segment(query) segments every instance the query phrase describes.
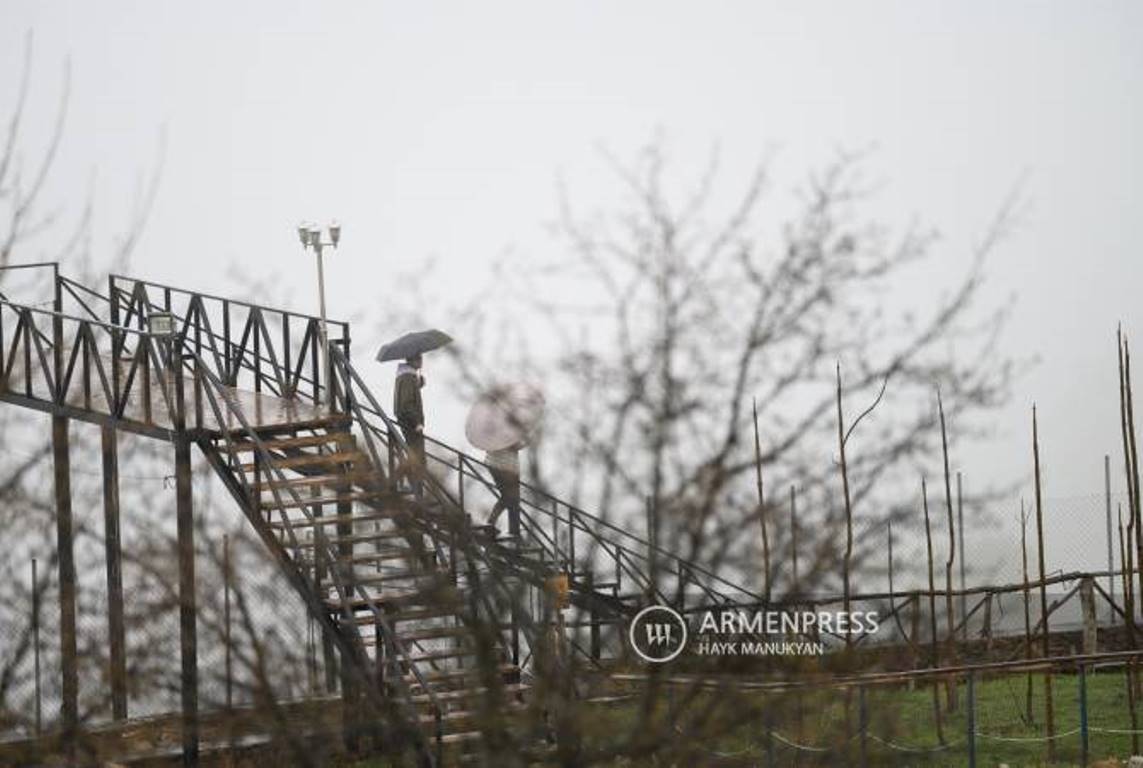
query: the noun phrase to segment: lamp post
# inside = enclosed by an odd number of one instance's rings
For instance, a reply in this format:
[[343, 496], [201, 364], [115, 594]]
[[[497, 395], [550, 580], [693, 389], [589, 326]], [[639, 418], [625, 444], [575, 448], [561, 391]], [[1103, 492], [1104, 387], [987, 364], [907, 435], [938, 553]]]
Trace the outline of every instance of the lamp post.
[[320, 317], [319, 332], [320, 336], [321, 364], [326, 386], [325, 401], [327, 405], [332, 407], [332, 375], [329, 356], [324, 282], [323, 251], [325, 247], [337, 248], [340, 240], [341, 228], [339, 222], [331, 221], [328, 226], [328, 240], [323, 242], [321, 228], [305, 221], [298, 226], [298, 234], [304, 250], [312, 249], [316, 255], [317, 265]]

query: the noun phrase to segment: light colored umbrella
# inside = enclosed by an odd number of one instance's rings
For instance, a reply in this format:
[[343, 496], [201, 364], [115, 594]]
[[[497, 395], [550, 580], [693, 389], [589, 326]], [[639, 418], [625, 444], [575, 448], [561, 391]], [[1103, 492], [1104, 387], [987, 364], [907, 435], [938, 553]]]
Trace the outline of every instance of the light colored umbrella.
[[382, 346], [377, 354], [376, 359], [380, 362], [404, 359], [440, 348], [452, 342], [452, 337], [439, 330], [433, 329], [408, 333]]
[[535, 436], [541, 424], [545, 403], [543, 393], [535, 386], [524, 383], [511, 383], [497, 386], [482, 394], [470, 409], [465, 426], [466, 437], [472, 445], [486, 451], [495, 451], [525, 447]]

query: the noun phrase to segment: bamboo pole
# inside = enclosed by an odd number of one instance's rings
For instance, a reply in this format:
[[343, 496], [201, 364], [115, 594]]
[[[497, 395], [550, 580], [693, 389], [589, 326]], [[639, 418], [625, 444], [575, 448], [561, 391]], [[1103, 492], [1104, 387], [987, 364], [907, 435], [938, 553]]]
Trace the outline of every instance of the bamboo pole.
[[[1037, 528], [1040, 591], [1043, 631], [1042, 636], [1042, 650], [1045, 657], [1050, 657], [1050, 633], [1045, 580], [1046, 568], [1043, 529], [1043, 513], [1037, 413], [1035, 404], [1032, 410], [1035, 504]], [[1045, 700], [1045, 719], [1048, 741], [1048, 756], [1050, 762], [1055, 758], [1054, 724], [1054, 709], [1052, 697], [1052, 679], [1050, 670], [1045, 672], [1044, 680]]]
[[[935, 668], [939, 666], [939, 655], [935, 592], [933, 548], [929, 509], [927, 499], [927, 488], [925, 479], [922, 477], [921, 485], [922, 489], [922, 503], [924, 514], [927, 550], [927, 554], [929, 593], [930, 637], [932, 658], [931, 666]], [[932, 682], [932, 693], [934, 720], [939, 742], [943, 745], [945, 741], [943, 732], [941, 712], [939, 697], [939, 680], [934, 678]]]
[[[1129, 538], [1125, 537], [1122, 519], [1122, 511], [1120, 507], [1118, 518], [1118, 528], [1124, 596], [1124, 603], [1126, 623], [1130, 647], [1134, 648], [1134, 600], [1131, 573], [1131, 550], [1129, 542]], [[1127, 690], [1128, 705], [1132, 726], [1132, 745], [1133, 753], [1138, 753], [1139, 749], [1135, 694], [1137, 689], [1134, 683], [1134, 666], [1129, 663], [1125, 668], [1125, 683]]]
[[1131, 421], [1128, 411], [1128, 392], [1129, 382], [1125, 359], [1126, 355], [1125, 344], [1121, 329], [1117, 329], [1117, 343], [1119, 382], [1121, 432], [1124, 461], [1125, 480], [1128, 496], [1129, 516], [1133, 522], [1137, 517], [1139, 485], [1136, 481], [1137, 475], [1137, 462], [1133, 459], [1134, 451], [1130, 425]]

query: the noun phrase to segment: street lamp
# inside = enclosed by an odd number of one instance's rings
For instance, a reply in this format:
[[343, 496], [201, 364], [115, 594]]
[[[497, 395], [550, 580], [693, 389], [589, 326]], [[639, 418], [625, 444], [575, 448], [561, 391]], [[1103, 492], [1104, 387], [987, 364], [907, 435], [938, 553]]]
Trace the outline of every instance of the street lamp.
[[315, 253], [317, 264], [320, 316], [320, 341], [322, 370], [326, 378], [326, 404], [332, 407], [332, 372], [329, 359], [323, 263], [323, 248], [328, 247], [337, 248], [340, 240], [342, 226], [336, 221], [331, 221], [328, 225], [328, 240], [323, 242], [321, 228], [309, 222], [303, 222], [298, 225], [297, 231], [304, 250], [312, 249]]

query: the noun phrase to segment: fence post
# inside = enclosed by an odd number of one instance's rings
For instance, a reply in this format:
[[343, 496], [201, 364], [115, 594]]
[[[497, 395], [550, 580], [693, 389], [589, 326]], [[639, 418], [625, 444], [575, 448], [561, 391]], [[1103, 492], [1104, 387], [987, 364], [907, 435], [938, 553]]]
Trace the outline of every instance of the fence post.
[[1089, 735], [1087, 701], [1086, 670], [1082, 662], [1078, 668], [1079, 700], [1079, 722], [1081, 741], [1081, 766], [1087, 766], [1089, 757]]
[[1094, 586], [1095, 582], [1093, 577], [1086, 576], [1081, 579], [1080, 586], [1081, 609], [1083, 626], [1082, 641], [1083, 654], [1092, 654], [1097, 653], [1097, 621]]
[[40, 653], [39, 626], [39, 591], [37, 571], [37, 560], [32, 558], [31, 566], [32, 574], [32, 622], [34, 669], [35, 711], [35, 732], [38, 737], [42, 731], [42, 707]]
[[976, 723], [975, 700], [975, 675], [970, 671], [967, 676], [967, 711], [966, 715], [967, 729], [967, 736], [968, 764], [969, 768], [976, 768]]

